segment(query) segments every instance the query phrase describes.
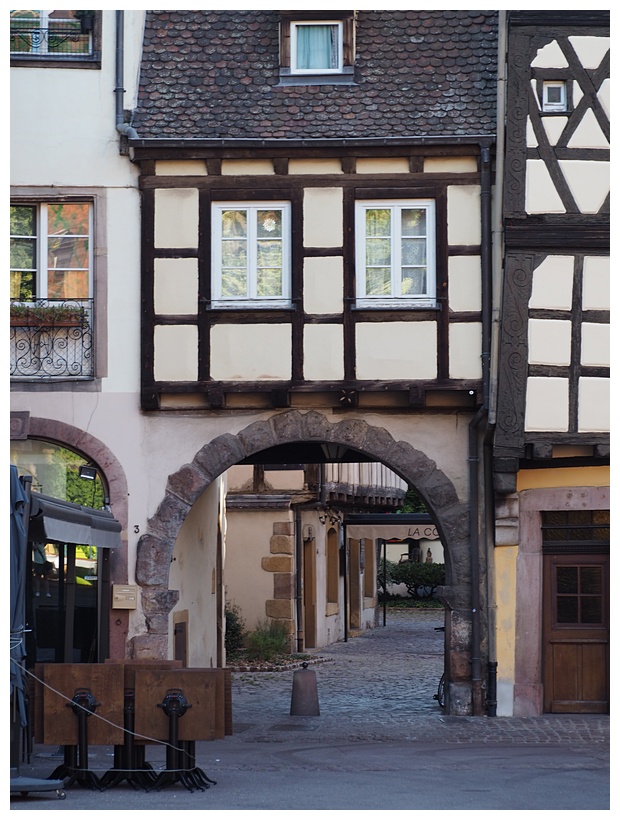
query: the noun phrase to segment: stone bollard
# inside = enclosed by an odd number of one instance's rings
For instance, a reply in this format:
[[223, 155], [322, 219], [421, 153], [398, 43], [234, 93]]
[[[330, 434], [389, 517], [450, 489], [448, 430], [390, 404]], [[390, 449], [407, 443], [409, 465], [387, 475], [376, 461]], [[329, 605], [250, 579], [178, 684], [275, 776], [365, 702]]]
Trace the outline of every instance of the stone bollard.
[[302, 665], [303, 669], [294, 672], [293, 679], [293, 686], [291, 702], [290, 715], [305, 716], [320, 716], [317, 686], [316, 675], [315, 671], [308, 669], [308, 665], [305, 661]]

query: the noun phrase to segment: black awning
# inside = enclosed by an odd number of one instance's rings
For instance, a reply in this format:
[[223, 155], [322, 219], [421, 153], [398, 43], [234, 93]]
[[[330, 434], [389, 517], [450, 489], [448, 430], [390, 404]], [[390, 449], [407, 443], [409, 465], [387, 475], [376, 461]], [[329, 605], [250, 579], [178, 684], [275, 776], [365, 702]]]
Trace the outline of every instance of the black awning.
[[32, 492], [28, 533], [28, 541], [49, 541], [70, 544], [79, 544], [107, 548], [115, 548], [121, 545], [120, 537], [121, 525], [111, 513], [91, 508]]

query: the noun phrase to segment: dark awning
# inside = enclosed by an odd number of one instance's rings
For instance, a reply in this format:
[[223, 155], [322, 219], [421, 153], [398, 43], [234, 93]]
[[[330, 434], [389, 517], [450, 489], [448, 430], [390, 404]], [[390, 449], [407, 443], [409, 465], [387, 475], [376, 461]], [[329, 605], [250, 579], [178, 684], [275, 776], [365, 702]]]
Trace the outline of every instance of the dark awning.
[[108, 548], [115, 548], [121, 545], [120, 537], [121, 525], [111, 513], [91, 508], [32, 492], [28, 536], [29, 541], [49, 541], [70, 544], [77, 544]]

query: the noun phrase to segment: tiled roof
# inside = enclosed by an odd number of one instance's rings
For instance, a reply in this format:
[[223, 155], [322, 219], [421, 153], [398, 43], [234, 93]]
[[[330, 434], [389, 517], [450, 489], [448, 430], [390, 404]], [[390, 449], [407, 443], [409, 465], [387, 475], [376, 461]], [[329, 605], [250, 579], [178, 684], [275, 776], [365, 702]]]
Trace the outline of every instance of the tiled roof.
[[133, 123], [141, 138], [227, 139], [376, 138], [482, 135], [495, 133], [495, 111], [497, 35], [497, 13], [492, 11], [358, 11], [356, 30], [355, 85], [279, 86], [279, 11], [208, 11], [148, 11], [147, 15], [138, 104]]

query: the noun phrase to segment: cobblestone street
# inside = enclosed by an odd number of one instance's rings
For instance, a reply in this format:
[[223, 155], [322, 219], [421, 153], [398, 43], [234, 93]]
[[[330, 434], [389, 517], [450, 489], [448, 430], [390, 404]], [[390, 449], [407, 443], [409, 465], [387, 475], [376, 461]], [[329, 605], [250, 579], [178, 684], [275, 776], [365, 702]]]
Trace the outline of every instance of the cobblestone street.
[[369, 737], [402, 735], [406, 723], [424, 716], [438, 718], [442, 712], [433, 697], [443, 670], [443, 633], [434, 630], [443, 625], [443, 611], [390, 610], [387, 616], [387, 626], [353, 634], [349, 639], [311, 652], [318, 659], [308, 667], [315, 672], [321, 713], [319, 717], [301, 718], [289, 717], [294, 671], [276, 672], [233, 672], [233, 724], [235, 733], [264, 737], [270, 733], [316, 733], [351, 737]]
[[[320, 716], [290, 716], [294, 669], [274, 672], [233, 672], [233, 735], [217, 741], [196, 743], [196, 763], [218, 783], [204, 792], [191, 792], [180, 784], [149, 794], [122, 784], [104, 793], [71, 787], [61, 809], [208, 809], [213, 810], [386, 808], [427, 809], [603, 809], [609, 806], [609, 715], [548, 715], [526, 718], [451, 717], [443, 715], [434, 697], [443, 666], [443, 633], [434, 630], [443, 624], [443, 612], [388, 611], [388, 623], [311, 653], [316, 658], [309, 668], [316, 673]], [[30, 762], [21, 767], [22, 776], [47, 778], [58, 763], [51, 747], [36, 746]], [[52, 810], [60, 806], [50, 795], [35, 795], [12, 798], [11, 809]], [[111, 766], [113, 749], [106, 747], [91, 747], [88, 767], [100, 775]], [[157, 772], [166, 768], [166, 746], [150, 745], [146, 757]]]

